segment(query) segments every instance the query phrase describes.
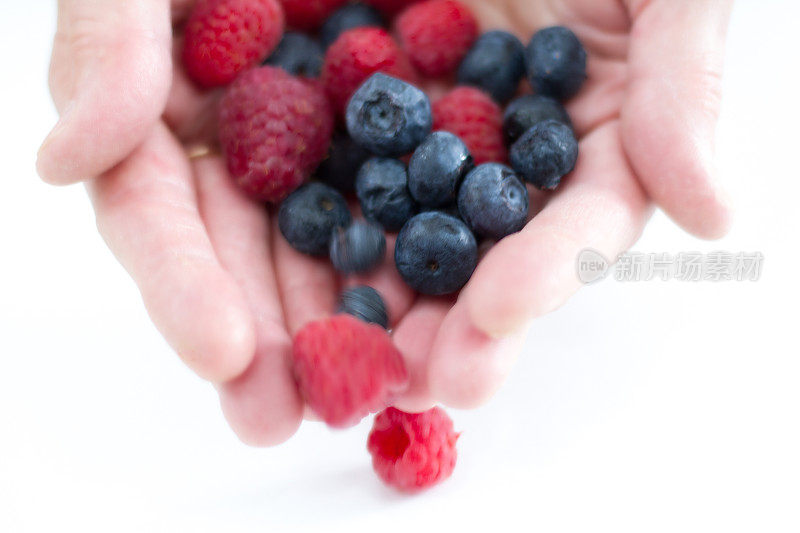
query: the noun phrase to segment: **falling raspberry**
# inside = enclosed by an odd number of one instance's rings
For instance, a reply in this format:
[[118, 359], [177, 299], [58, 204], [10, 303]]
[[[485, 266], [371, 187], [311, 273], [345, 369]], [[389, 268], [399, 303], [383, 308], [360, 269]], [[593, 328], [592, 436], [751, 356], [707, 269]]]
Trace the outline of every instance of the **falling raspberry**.
[[386, 331], [379, 326], [367, 323], [349, 315], [338, 315], [333, 317], [309, 323], [296, 335], [293, 345], [293, 369], [301, 394], [313, 411], [332, 427], [343, 428], [355, 425], [366, 415], [386, 407], [408, 384], [408, 378], [402, 357]]
[[367, 446], [373, 460], [373, 467], [377, 475], [387, 484], [404, 492], [416, 492], [430, 487], [448, 478], [452, 473], [457, 459], [456, 442], [459, 436], [453, 429], [453, 422], [444, 410], [437, 407], [419, 414], [411, 414], [391, 407], [376, 415]]

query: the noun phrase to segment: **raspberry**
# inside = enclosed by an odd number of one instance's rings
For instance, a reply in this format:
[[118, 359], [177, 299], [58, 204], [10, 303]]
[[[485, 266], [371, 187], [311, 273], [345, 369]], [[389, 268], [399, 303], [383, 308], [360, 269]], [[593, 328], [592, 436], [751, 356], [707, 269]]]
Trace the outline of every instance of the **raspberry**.
[[301, 30], [314, 30], [318, 29], [330, 14], [347, 2], [347, 0], [280, 0], [286, 16], [287, 23], [294, 28]]
[[415, 74], [406, 55], [395, 41], [385, 30], [378, 28], [355, 28], [344, 33], [331, 45], [326, 54], [321, 78], [336, 113], [343, 113], [350, 98], [363, 82], [376, 72], [380, 72], [409, 81], [415, 81]]
[[478, 35], [478, 25], [470, 10], [455, 0], [429, 0], [409, 8], [399, 16], [396, 22], [396, 28], [399, 39], [414, 66], [424, 75], [433, 77], [445, 75], [455, 70], [467, 53]]
[[208, 88], [226, 85], [233, 81], [240, 72], [263, 61], [280, 41], [284, 26], [283, 12], [276, 0], [200, 0], [195, 6], [185, 27], [185, 40], [183, 50], [183, 62], [189, 76], [198, 84]]
[[444, 410], [437, 407], [419, 414], [410, 414], [391, 407], [376, 415], [367, 446], [373, 458], [373, 469], [386, 484], [407, 492], [415, 492], [429, 487], [448, 478], [452, 473], [457, 459], [456, 442], [459, 436], [453, 429], [452, 421]]
[[501, 109], [488, 95], [477, 89], [469, 87], [457, 87], [433, 104], [434, 122], [433, 130], [443, 130], [448, 131], [460, 137], [468, 147], [477, 165], [489, 162], [506, 162], [507, 152], [504, 142], [502, 126], [503, 120]]
[[394, 16], [410, 5], [420, 2], [422, 0], [363, 0], [368, 4], [378, 9], [388, 16]]
[[332, 427], [344, 428], [357, 424], [366, 414], [385, 408], [395, 395], [403, 391], [408, 386], [408, 378], [401, 354], [394, 346], [388, 334], [379, 326], [366, 323], [350, 315], [341, 314], [330, 318], [309, 323], [296, 335], [293, 345], [293, 368], [300, 392], [313, 411]]
[[262, 67], [246, 71], [229, 87], [220, 104], [219, 138], [227, 160], [228, 169], [239, 187], [256, 198], [272, 202], [280, 201], [308, 178], [326, 154], [333, 129], [333, 120], [326, 97], [318, 86], [292, 77], [283, 70], [275, 67]]

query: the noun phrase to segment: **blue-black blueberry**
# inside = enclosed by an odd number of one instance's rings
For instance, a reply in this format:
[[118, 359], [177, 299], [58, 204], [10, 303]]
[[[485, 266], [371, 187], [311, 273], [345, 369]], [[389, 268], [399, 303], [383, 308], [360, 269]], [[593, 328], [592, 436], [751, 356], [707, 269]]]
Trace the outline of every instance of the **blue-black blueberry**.
[[550, 97], [539, 95], [526, 95], [515, 99], [509, 104], [504, 113], [503, 124], [503, 129], [506, 140], [509, 144], [513, 144], [525, 132], [537, 124], [546, 120], [556, 120], [565, 124], [572, 128], [572, 123], [566, 110], [561, 103]]
[[374, 288], [367, 286], [357, 286], [345, 290], [341, 295], [338, 312], [352, 315], [368, 323], [374, 323], [386, 329], [389, 325], [389, 320], [385, 304], [381, 296]]
[[438, 207], [451, 204], [456, 200], [458, 188], [463, 178], [474, 166], [473, 159], [465, 143], [457, 136], [445, 131], [438, 131], [431, 134], [421, 143], [412, 156], [409, 165], [409, 189], [413, 198], [420, 204], [426, 207]]
[[459, 66], [457, 80], [459, 84], [478, 87], [491, 95], [493, 99], [502, 104], [506, 103], [517, 91], [520, 81], [525, 73], [524, 46], [516, 36], [501, 30], [496, 30], [485, 33], [478, 38]]
[[412, 217], [417, 211], [417, 206], [408, 189], [408, 172], [405, 164], [399, 160], [388, 158], [375, 157], [368, 160], [364, 163], [358, 173], [355, 186], [362, 212], [366, 218], [381, 225], [388, 231], [392, 232], [399, 231], [408, 219]]
[[575, 34], [567, 28], [562, 26], [552, 26], [541, 30], [534, 34], [526, 50], [525, 58], [528, 79], [537, 94], [550, 96], [562, 101], [569, 99], [579, 91], [586, 78], [586, 66], [587, 54], [582, 44]]
[[461, 289], [469, 280], [477, 265], [478, 259], [478, 251], [476, 239], [468, 227], [461, 220], [437, 211], [420, 213], [408, 221], [399, 234], [395, 246], [395, 263], [400, 274], [407, 284], [416, 291], [429, 295], [444, 295], [453, 293]]
[[399, 156], [412, 152], [431, 131], [433, 121], [430, 101], [424, 92], [405, 81], [380, 73], [376, 73], [363, 83], [350, 99], [346, 111], [346, 120], [347, 128], [352, 138], [361, 145], [375, 154], [385, 156]]
[[458, 201], [459, 211], [466, 224], [478, 235], [497, 241], [508, 235], [520, 231], [526, 224], [529, 206], [528, 192], [523, 182], [511, 168], [497, 163], [488, 163], [477, 167], [466, 176], [459, 191]]
[[528, 182], [540, 189], [547, 189], [551, 190], [557, 188], [562, 178], [573, 170], [577, 162], [579, 147], [573, 132], [567, 125], [555, 120], [547, 120], [531, 128], [512, 145], [509, 156], [512, 167]]
[[351, 3], [343, 6], [330, 15], [323, 25], [320, 30], [320, 39], [324, 47], [328, 47], [344, 32], [351, 29], [361, 27], [381, 27], [385, 24], [383, 18], [378, 10], [371, 6], [360, 3]]
[[372, 223], [364, 221], [356, 221], [347, 227], [335, 227], [332, 232], [330, 243], [330, 259], [335, 269], [344, 274], [366, 273], [380, 265], [384, 258], [386, 250], [386, 240], [383, 230], [378, 226]]
[[278, 225], [281, 232], [290, 245], [300, 252], [312, 255], [326, 255], [329, 251], [329, 244], [334, 227], [345, 227], [351, 224], [351, 216], [345, 199], [336, 189], [320, 183], [310, 183], [301, 187], [288, 196], [280, 205], [278, 216]]
[[324, 59], [324, 51], [320, 43], [308, 35], [298, 32], [289, 31], [284, 34], [282, 39], [271, 55], [265, 60], [264, 64], [279, 67], [293, 75], [308, 78], [317, 78], [320, 74]]

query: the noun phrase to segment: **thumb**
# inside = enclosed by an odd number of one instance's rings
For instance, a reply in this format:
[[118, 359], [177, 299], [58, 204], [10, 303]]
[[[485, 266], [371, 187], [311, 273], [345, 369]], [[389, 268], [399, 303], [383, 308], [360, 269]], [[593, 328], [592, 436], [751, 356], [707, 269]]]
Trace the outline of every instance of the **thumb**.
[[714, 136], [721, 103], [721, 81], [727, 28], [732, 4], [731, 0], [655, 0], [630, 2], [634, 20], [629, 53], [629, 90], [622, 113], [622, 132], [624, 144], [632, 166], [649, 196], [681, 226], [702, 238], [718, 238], [727, 233], [731, 222], [731, 209], [727, 195], [718, 182], [714, 162]]
[[156, 123], [164, 108], [171, 82], [171, 61], [170, 54], [171, 32], [168, 0], [138, 0], [134, 2], [101, 0], [60, 0], [58, 19], [50, 70], [50, 89], [61, 118], [43, 143], [38, 155], [37, 168], [43, 180], [55, 184], [67, 184], [99, 175], [116, 165], [137, 147]]

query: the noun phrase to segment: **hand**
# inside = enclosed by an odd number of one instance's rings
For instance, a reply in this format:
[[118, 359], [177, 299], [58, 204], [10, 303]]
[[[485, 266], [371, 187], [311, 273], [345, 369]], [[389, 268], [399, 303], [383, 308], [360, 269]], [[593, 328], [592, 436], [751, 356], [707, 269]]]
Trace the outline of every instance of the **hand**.
[[[96, 211], [98, 228], [109, 246], [137, 282], [151, 318], [170, 344], [198, 374], [217, 384], [224, 413], [241, 439], [255, 445], [275, 444], [290, 437], [302, 421], [304, 409], [288, 368], [292, 334], [308, 320], [331, 313], [342, 283], [325, 261], [299, 255], [284, 242], [271, 215], [234, 189], [219, 156], [197, 152], [196, 141], [206, 122], [202, 118], [217, 94], [196, 91], [172, 57], [173, 35], [191, 4], [190, 0], [122, 2], [62, 0], [51, 68], [51, 90], [61, 118], [41, 148], [37, 165], [43, 180], [63, 185], [85, 179]], [[531, 320], [560, 306], [580, 285], [573, 269], [579, 251], [589, 246], [612, 258], [636, 241], [652, 211], [651, 199], [691, 233], [708, 238], [723, 236], [730, 223], [730, 208], [716, 180], [712, 159], [714, 129], [719, 108], [721, 67], [730, 0], [464, 0], [486, 28], [507, 28], [527, 40], [536, 28], [557, 23], [567, 25], [579, 35], [589, 51], [589, 81], [568, 107], [582, 142], [578, 167], [556, 194], [535, 194], [534, 204], [540, 211], [522, 232], [500, 242], [482, 261], [472, 279], [456, 300], [415, 296], [400, 280], [389, 257], [385, 266], [365, 280], [385, 295], [394, 327], [394, 339], [407, 360], [412, 386], [397, 406], [418, 411], [437, 401], [456, 407], [475, 407], [492, 395], [509, 372]]]

